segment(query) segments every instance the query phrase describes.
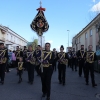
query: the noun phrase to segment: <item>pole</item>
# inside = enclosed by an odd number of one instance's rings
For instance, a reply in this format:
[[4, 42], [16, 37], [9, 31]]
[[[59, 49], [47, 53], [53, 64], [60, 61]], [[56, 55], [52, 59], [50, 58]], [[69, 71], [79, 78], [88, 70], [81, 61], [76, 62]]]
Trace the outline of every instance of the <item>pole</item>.
[[41, 48], [42, 46], [42, 35], [41, 37]]
[[69, 46], [69, 30], [67, 30], [68, 32], [68, 48]]

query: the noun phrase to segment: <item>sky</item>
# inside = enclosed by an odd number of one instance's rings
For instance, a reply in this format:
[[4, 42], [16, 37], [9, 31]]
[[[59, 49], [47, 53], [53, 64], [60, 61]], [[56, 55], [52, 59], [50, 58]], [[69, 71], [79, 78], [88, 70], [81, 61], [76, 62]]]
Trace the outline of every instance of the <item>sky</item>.
[[[51, 44], [51, 51], [54, 47], [55, 48], [58, 50], [59, 50], [61, 45], [63, 45], [66, 52], [66, 47], [68, 47], [68, 42], [70, 47], [71, 45], [72, 47], [72, 38], [82, 30], [96, 15], [100, 9], [100, 0], [41, 0], [42, 2], [42, 7], [47, 9], [46, 10], [44, 13], [47, 20], [49, 24], [49, 30], [45, 33], [42, 35], [45, 36], [45, 42], [50, 42]], [[30, 42], [34, 40], [33, 39], [38, 38], [37, 34], [30, 28], [30, 25], [32, 21], [36, 15], [37, 14], [37, 10], [36, 9], [40, 7], [40, 3], [39, 5], [40, 0], [0, 0], [0, 24], [8, 27], [21, 36]], [[69, 33], [69, 37], [68, 35]], [[70, 31], [67, 31], [68, 30]]]

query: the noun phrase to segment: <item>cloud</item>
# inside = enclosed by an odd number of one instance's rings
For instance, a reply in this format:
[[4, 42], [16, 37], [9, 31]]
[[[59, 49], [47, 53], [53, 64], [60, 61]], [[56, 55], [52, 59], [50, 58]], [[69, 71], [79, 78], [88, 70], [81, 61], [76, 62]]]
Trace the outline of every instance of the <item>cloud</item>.
[[53, 42], [54, 41], [50, 40], [46, 42], [53, 43]]
[[[98, 2], [98, 3], [94, 5], [91, 9], [92, 12], [100, 12], [100, 2]], [[92, 0], [94, 1], [96, 0]]]

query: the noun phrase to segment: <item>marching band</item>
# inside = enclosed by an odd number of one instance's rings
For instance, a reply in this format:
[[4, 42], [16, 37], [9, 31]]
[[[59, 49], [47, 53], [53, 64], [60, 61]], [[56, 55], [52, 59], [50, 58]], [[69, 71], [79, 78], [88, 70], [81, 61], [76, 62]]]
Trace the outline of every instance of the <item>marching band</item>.
[[[58, 76], [59, 84], [65, 85], [66, 75], [66, 65], [72, 69], [72, 71], [77, 71], [77, 68], [80, 68], [78, 69], [79, 73], [79, 77], [81, 77], [83, 72], [83, 74], [86, 82], [86, 85], [90, 84], [89, 83], [89, 70], [91, 74], [92, 86], [94, 87], [98, 85], [95, 83], [94, 74], [94, 62], [96, 59], [96, 55], [94, 51], [92, 51], [92, 45], [89, 45], [88, 51], [84, 51], [84, 45], [81, 45], [81, 49], [76, 52], [74, 47], [72, 52], [70, 49], [67, 53], [65, 52], [64, 51], [64, 47], [65, 46], [61, 45], [60, 50], [60, 52], [57, 52], [55, 48], [54, 48], [52, 52], [50, 49], [51, 44], [50, 43], [46, 43], [45, 46], [45, 50], [42, 50], [42, 48], [39, 44], [36, 49], [37, 50], [33, 50], [32, 46], [30, 45], [28, 46], [28, 50], [26, 46], [24, 46], [24, 50], [22, 51], [19, 47], [18, 45], [16, 48], [15, 55], [16, 59], [16, 63], [15, 65], [17, 69], [17, 75], [19, 76], [19, 80], [18, 83], [21, 83], [22, 81], [22, 79], [23, 69], [27, 70], [28, 74], [28, 82], [29, 84], [33, 84], [34, 80], [34, 68], [36, 71], [38, 76], [40, 76], [42, 85], [42, 90], [43, 94], [42, 97], [45, 97], [46, 95], [47, 99], [45, 100], [50, 100], [51, 88], [51, 80], [53, 72], [54, 69], [56, 72], [56, 66], [58, 66]], [[5, 73], [5, 69], [7, 64], [6, 64], [8, 57], [8, 53], [4, 46], [4, 43], [0, 43], [0, 77], [1, 79], [0, 83], [3, 84], [4, 84]]]

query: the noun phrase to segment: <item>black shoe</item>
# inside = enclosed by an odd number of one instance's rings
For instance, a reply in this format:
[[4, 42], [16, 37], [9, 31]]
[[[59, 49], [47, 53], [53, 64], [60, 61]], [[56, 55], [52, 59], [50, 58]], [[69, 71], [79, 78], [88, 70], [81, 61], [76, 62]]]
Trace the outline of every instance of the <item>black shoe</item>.
[[29, 83], [30, 83], [30, 81], [26, 82]]
[[98, 86], [97, 85], [97, 84], [93, 84], [92, 87]]
[[86, 85], [89, 85], [87, 82]]
[[42, 97], [45, 97], [47, 95], [44, 93], [43, 92]]
[[4, 83], [4, 81], [1, 81], [2, 86]]
[[46, 100], [50, 100], [50, 97], [47, 97]]
[[18, 83], [21, 83], [21, 80], [19, 80]]
[[81, 77], [81, 75], [78, 76]]
[[30, 82], [31, 86], [33, 83], [34, 82]]
[[59, 84], [62, 84], [61, 80], [60, 82], [59, 80]]
[[65, 83], [63, 83], [63, 86], [65, 86]]

